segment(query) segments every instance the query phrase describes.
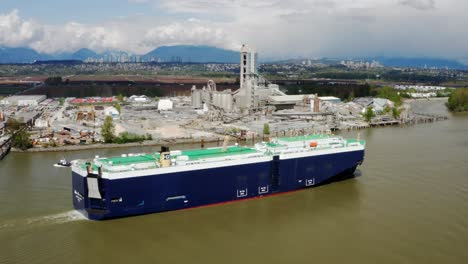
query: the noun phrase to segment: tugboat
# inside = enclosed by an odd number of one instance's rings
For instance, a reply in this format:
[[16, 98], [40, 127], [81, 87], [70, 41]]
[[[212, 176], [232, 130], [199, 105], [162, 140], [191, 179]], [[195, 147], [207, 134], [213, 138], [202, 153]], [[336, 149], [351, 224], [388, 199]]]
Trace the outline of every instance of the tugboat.
[[72, 163], [67, 161], [64, 157], [63, 159], [62, 159], [57, 163], [53, 165], [56, 167], [71, 167]]

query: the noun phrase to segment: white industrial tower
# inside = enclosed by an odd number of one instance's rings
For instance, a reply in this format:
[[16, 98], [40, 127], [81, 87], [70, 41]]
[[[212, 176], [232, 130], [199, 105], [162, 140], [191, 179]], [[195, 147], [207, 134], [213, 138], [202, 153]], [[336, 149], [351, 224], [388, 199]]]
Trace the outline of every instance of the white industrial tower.
[[241, 48], [240, 57], [240, 85], [241, 89], [244, 85], [244, 83], [248, 78], [249, 77], [254, 77], [251, 75], [255, 75], [258, 74], [257, 69], [257, 53], [251, 49], [245, 44], [243, 44]]
[[234, 91], [229, 90], [217, 91], [214, 81], [209, 81], [207, 87], [204, 87], [200, 90], [195, 87], [192, 88], [192, 105], [196, 108], [201, 108], [206, 106], [208, 110], [222, 111], [226, 113], [249, 111], [256, 111], [265, 107], [270, 96], [281, 95], [286, 95], [280, 91], [278, 85], [269, 83], [268, 81], [258, 74], [257, 67], [257, 53], [244, 44], [241, 48], [240, 53], [240, 88]]

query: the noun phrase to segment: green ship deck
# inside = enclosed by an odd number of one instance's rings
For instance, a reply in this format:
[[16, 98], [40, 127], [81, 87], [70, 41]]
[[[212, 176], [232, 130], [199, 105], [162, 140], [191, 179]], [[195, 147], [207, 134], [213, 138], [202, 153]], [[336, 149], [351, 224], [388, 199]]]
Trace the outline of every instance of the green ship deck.
[[[174, 155], [173, 158], [176, 158], [180, 156], [187, 156], [190, 161], [203, 159], [208, 158], [213, 158], [246, 154], [259, 153], [253, 148], [241, 146], [229, 146], [224, 152], [222, 148], [211, 148], [205, 149], [187, 150], [181, 151], [181, 155]], [[160, 153], [149, 154], [139, 155], [114, 157], [104, 158], [98, 159], [101, 163], [114, 166], [135, 164], [153, 162], [159, 161], [160, 157]], [[93, 170], [97, 170], [97, 166], [93, 164]], [[86, 164], [83, 164], [83, 169], [86, 169]]]
[[[318, 147], [317, 149], [327, 149], [335, 147], [346, 147], [350, 144], [358, 143], [364, 146], [365, 142], [363, 140], [349, 139], [344, 139], [340, 137], [341, 141], [337, 143], [326, 140], [339, 137], [333, 135], [317, 134], [319, 135], [311, 135], [288, 137], [278, 138], [271, 142], [265, 144], [267, 150], [260, 148], [258, 151], [255, 147], [237, 146], [229, 146], [224, 151], [222, 147], [202, 149], [175, 151], [171, 151], [171, 158], [177, 160], [191, 162], [201, 160], [203, 163], [205, 159], [210, 160], [218, 158], [233, 156], [250, 154], [267, 155], [279, 154], [286, 149], [288, 149], [292, 143], [297, 149], [297, 142], [308, 141], [318, 141], [325, 140], [327, 143]], [[146, 167], [152, 162], [156, 168], [160, 158], [160, 152], [144, 154], [131, 154], [114, 157], [100, 158], [90, 162], [93, 170], [98, 170], [98, 166], [105, 165], [103, 168], [113, 168], [140, 166]], [[76, 164], [86, 171], [87, 163], [83, 160]]]
[[307, 135], [288, 137], [284, 137], [278, 138], [278, 140], [283, 141], [290, 142], [303, 141], [316, 140], [330, 138], [335, 137], [337, 136], [333, 136], [324, 134], [314, 134], [312, 135]]

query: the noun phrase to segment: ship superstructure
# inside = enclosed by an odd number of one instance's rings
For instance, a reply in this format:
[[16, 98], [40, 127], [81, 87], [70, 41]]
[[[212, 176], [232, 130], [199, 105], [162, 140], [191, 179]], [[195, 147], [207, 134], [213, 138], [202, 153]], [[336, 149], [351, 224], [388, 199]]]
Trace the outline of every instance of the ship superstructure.
[[343, 174], [352, 174], [358, 165], [363, 162], [365, 141], [345, 139], [339, 136], [327, 135], [302, 136], [279, 138], [266, 142], [258, 143], [251, 147], [237, 145], [194, 150], [171, 150], [163, 147], [160, 152], [145, 154], [124, 154], [119, 157], [96, 157], [91, 160], [75, 160], [72, 165], [73, 183], [73, 202], [75, 208], [91, 219], [102, 219], [181, 209], [290, 191], [317, 185]]

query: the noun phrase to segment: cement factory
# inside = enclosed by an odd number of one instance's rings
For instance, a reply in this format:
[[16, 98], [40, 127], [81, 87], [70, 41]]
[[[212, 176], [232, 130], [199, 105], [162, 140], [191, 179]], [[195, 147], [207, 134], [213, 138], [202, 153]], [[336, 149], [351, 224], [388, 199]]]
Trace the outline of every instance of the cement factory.
[[278, 110], [293, 109], [298, 105], [309, 106], [312, 111], [318, 114], [320, 111], [320, 102], [328, 101], [331, 102], [340, 102], [340, 99], [335, 97], [319, 97], [316, 95], [287, 95], [279, 89], [279, 85], [271, 83], [258, 73], [257, 66], [258, 54], [244, 43], [240, 51], [240, 88], [234, 91], [229, 90], [219, 91], [216, 88], [216, 84], [213, 80], [208, 81], [207, 85], [198, 90], [195, 86], [192, 87], [191, 96], [192, 106], [196, 109], [203, 109], [212, 122], [222, 120], [228, 122], [232, 120], [237, 120], [245, 116], [249, 116], [257, 114], [269, 114]]
[[268, 124], [270, 136], [283, 136], [314, 133], [347, 129], [357, 129], [389, 122], [396, 123], [400, 122], [385, 115], [380, 115], [370, 122], [365, 122], [362, 112], [370, 106], [377, 114], [394, 105], [391, 101], [381, 98], [356, 98], [350, 102], [342, 102], [339, 98], [331, 96], [320, 97], [316, 94], [289, 95], [280, 90], [279, 85], [270, 82], [257, 71], [258, 54], [245, 44], [240, 51], [239, 89], [218, 89], [215, 81], [209, 80], [203, 88], [192, 87], [190, 96], [175, 96], [167, 98], [151, 98], [144, 95], [134, 95], [120, 99], [116, 97], [56, 98], [48, 98], [44, 95], [19, 95], [7, 97], [0, 101], [0, 135], [5, 133], [5, 121], [11, 118], [28, 125], [30, 137], [35, 148], [43, 148], [61, 146], [71, 148], [77, 145], [92, 145], [102, 141], [101, 127], [105, 118], [111, 116], [115, 125], [115, 136], [125, 133], [137, 135], [147, 135], [153, 143], [210, 141], [219, 140], [220, 136], [228, 135], [241, 139], [261, 138], [265, 133], [264, 127]]
[[257, 53], [244, 44], [241, 49], [240, 58], [240, 86], [238, 90], [234, 91], [229, 90], [221, 91], [216, 91], [216, 84], [210, 80], [207, 85], [201, 89], [192, 88], [192, 105], [196, 108], [202, 108], [208, 110], [220, 111], [223, 113], [242, 113], [263, 110], [269, 105], [267, 104], [269, 96], [284, 96], [285, 94], [279, 90], [279, 86], [270, 83], [257, 72]]

